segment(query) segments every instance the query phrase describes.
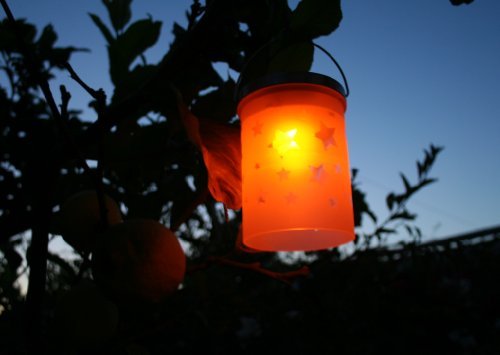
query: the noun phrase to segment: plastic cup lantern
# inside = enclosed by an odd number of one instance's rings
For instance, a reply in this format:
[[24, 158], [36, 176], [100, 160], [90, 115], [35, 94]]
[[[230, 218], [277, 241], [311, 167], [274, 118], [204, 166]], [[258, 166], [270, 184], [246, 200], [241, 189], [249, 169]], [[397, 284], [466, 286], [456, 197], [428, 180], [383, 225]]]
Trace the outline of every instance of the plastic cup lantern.
[[352, 241], [354, 237], [354, 223], [348, 155], [344, 116], [346, 105], [344, 90], [338, 82], [328, 76], [308, 72], [298, 73], [276, 74], [264, 77], [245, 86], [241, 91], [237, 110], [241, 121], [243, 222], [242, 231], [244, 244], [252, 249], [272, 251], [306, 251], [330, 248]]

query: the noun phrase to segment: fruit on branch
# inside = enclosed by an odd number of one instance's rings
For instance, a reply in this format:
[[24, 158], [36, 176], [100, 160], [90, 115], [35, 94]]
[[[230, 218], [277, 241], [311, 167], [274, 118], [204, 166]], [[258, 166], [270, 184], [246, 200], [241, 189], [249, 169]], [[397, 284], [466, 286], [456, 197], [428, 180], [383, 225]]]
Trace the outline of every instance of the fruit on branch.
[[[80, 252], [88, 252], [92, 250], [95, 244], [96, 236], [105, 229], [104, 223], [101, 218], [101, 213], [97, 194], [95, 190], [85, 190], [69, 197], [67, 201], [61, 206], [60, 212], [57, 218], [58, 229], [64, 240], [76, 250]], [[122, 218], [118, 204], [110, 197], [104, 194], [104, 200], [107, 212], [107, 224], [110, 226], [122, 222]]]
[[54, 321], [54, 328], [58, 341], [62, 342], [62, 346], [91, 346], [110, 338], [114, 335], [117, 329], [118, 321], [118, 310], [115, 304], [108, 300], [94, 283], [86, 280], [80, 283], [63, 295], [57, 306]]
[[167, 296], [177, 290], [184, 277], [186, 266], [186, 258], [179, 242], [173, 232], [155, 220], [142, 219], [126, 221], [109, 228], [99, 239], [92, 257], [92, 268], [93, 276], [97, 283], [112, 295], [120, 299], [137, 299], [149, 302], [159, 302]]

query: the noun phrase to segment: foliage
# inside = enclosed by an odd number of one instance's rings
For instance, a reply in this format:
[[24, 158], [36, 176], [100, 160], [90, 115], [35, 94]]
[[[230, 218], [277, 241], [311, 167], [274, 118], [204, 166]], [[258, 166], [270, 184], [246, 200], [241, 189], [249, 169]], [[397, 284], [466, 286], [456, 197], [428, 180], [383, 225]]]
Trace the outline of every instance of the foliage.
[[[349, 280], [351, 264], [343, 264], [341, 272], [334, 275], [330, 265], [343, 259], [337, 250], [312, 253], [287, 264], [276, 254], [254, 253], [241, 246], [238, 231], [241, 218], [239, 211], [228, 212], [218, 201], [224, 201], [227, 207], [237, 209], [240, 205], [238, 154], [237, 141], [239, 125], [235, 118], [234, 79], [224, 80], [213, 67], [213, 62], [222, 62], [240, 73], [248, 61], [243, 80], [249, 80], [270, 71], [309, 70], [313, 57], [311, 39], [333, 33], [342, 19], [339, 0], [302, 0], [293, 12], [285, 1], [207, 0], [205, 5], [195, 0], [186, 15], [189, 21], [186, 28], [174, 23], [175, 40], [158, 64], [147, 63], [144, 52], [157, 43], [162, 23], [151, 18], [131, 22], [131, 0], [104, 0], [111, 26], [94, 14], [88, 14], [107, 42], [110, 78], [115, 88], [107, 105], [103, 91], [89, 88], [68, 63], [72, 54], [82, 49], [56, 46], [57, 35], [49, 24], [38, 36], [34, 26], [23, 21], [0, 23], [0, 68], [6, 75], [8, 87], [0, 87], [0, 250], [4, 258], [0, 265], [1, 306], [9, 312], [2, 316], [2, 327], [21, 312], [22, 297], [16, 283], [25, 258], [35, 272], [35, 260], [48, 261], [48, 270], [29, 280], [42, 279], [47, 298], [43, 307], [52, 311], [65, 290], [90, 277], [88, 252], [83, 252], [75, 261], [47, 252], [47, 245], [34, 243], [43, 232], [57, 234], [55, 220], [62, 204], [76, 192], [87, 189], [111, 196], [122, 208], [126, 220], [141, 218], [158, 220], [176, 232], [188, 250], [188, 274], [180, 291], [159, 305], [127, 304], [120, 309], [120, 334], [111, 340], [74, 351], [121, 353], [149, 349], [154, 353], [168, 352], [173, 347], [187, 353], [201, 350], [206, 341], [214, 351], [249, 351], [257, 348], [274, 331], [280, 340], [299, 322], [310, 322], [317, 317], [328, 323], [343, 322], [343, 316], [321, 319], [322, 307], [336, 313], [355, 286], [343, 283], [347, 290], [328, 303], [326, 297], [335, 293], [332, 280]], [[428, 175], [441, 148], [430, 145], [422, 161], [417, 162], [418, 176], [414, 184], [402, 173], [404, 191], [387, 195], [388, 218], [375, 226], [374, 233], [358, 235], [355, 254], [367, 265], [375, 262], [365, 256], [374, 239], [383, 244], [401, 226], [418, 242], [421, 232], [414, 223], [416, 215], [407, 209], [407, 203], [415, 193], [436, 180]], [[61, 87], [61, 108], [46, 105], [38, 86], [51, 79], [55, 69], [66, 69], [90, 96], [97, 116], [94, 123], [83, 122], [79, 111], [69, 110], [70, 94]], [[356, 181], [353, 170], [353, 189], [356, 226], [361, 226], [365, 215], [377, 221]], [[17, 244], [27, 239], [31, 230], [32, 242], [29, 254], [23, 256]], [[372, 300], [363, 300], [363, 294], [348, 304], [353, 307]], [[375, 292], [377, 299], [382, 298], [384, 290], [363, 289]], [[88, 160], [97, 160], [97, 167], [86, 166]], [[358, 272], [359, 291], [365, 276]], [[50, 323], [52, 313], [46, 312], [42, 317]], [[170, 332], [167, 346], [162, 336], [165, 332]], [[392, 267], [384, 264], [380, 275]], [[316, 337], [310, 329], [307, 334], [310, 340]], [[318, 299], [322, 286], [328, 291]], [[253, 345], [260, 333], [266, 336]]]

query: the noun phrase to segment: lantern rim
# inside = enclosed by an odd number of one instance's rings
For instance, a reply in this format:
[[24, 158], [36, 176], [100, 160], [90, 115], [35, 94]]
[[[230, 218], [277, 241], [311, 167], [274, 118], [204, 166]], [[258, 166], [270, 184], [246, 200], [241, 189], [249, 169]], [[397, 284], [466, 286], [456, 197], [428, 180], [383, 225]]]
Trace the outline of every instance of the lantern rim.
[[312, 72], [276, 72], [258, 78], [243, 86], [237, 93], [237, 100], [238, 102], [247, 96], [258, 90], [276, 85], [287, 84], [313, 84], [323, 86], [332, 89], [340, 94], [345, 98], [347, 97], [344, 87], [336, 80], [326, 75]]
[[353, 232], [348, 231], [336, 228], [288, 228], [284, 229], [272, 230], [254, 234], [250, 236], [244, 237], [243, 242], [246, 246], [256, 250], [277, 252], [280, 251], [286, 252], [297, 251], [314, 251], [337, 247], [338, 246], [353, 241], [355, 237]]

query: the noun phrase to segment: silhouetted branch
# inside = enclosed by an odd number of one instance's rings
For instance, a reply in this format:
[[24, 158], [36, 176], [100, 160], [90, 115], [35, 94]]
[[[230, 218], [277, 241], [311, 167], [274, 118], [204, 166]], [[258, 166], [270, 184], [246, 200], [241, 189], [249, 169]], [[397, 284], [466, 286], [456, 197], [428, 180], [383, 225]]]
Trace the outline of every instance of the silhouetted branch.
[[[99, 133], [97, 165], [97, 176], [95, 180], [100, 216], [100, 220], [102, 224], [102, 228], [104, 229], [108, 227], [107, 209], [105, 202], [102, 181], [103, 174], [102, 163], [102, 152], [103, 146], [102, 142], [103, 132]], [[70, 74], [70, 77], [82, 87], [90, 96], [96, 100], [96, 110], [98, 114], [97, 122], [102, 121], [103, 113], [106, 107], [106, 95], [103, 89], [96, 90], [92, 88], [82, 80], [69, 63], [65, 63], [65, 67]]]
[[218, 264], [251, 271], [262, 274], [266, 276], [274, 279], [289, 285], [291, 285], [291, 279], [302, 276], [307, 276], [310, 271], [308, 266], [303, 266], [296, 270], [285, 272], [277, 272], [273, 271], [263, 268], [260, 262], [246, 263], [241, 262], [223, 257], [208, 257], [205, 262], [194, 266], [188, 270], [188, 273], [191, 273], [208, 268], [211, 264]]
[[104, 93], [102, 89], [98, 90], [96, 90], [92, 88], [83, 81], [74, 70], [70, 64], [69, 63], [65, 63], [65, 67], [68, 72], [70, 73], [70, 77], [76, 82], [92, 97], [96, 100], [102, 99], [102, 96]]
[[61, 104], [60, 106], [62, 119], [66, 121], [69, 119], [68, 114], [68, 106], [71, 96], [71, 94], [67, 91], [65, 86], [61, 84], [60, 88], [61, 98]]

